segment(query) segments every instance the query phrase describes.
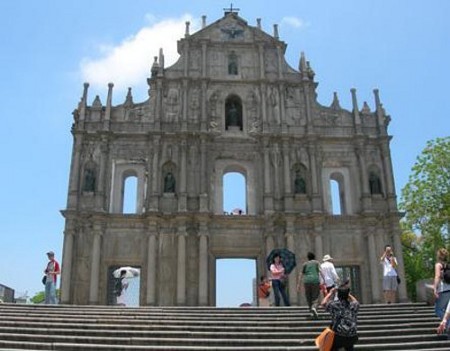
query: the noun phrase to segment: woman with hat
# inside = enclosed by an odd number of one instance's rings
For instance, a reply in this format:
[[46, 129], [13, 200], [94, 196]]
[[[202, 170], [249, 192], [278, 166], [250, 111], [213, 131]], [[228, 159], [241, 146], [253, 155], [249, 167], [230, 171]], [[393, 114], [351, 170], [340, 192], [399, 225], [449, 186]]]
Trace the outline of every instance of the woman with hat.
[[326, 254], [323, 258], [320, 270], [321, 270], [321, 277], [323, 277], [323, 283], [325, 284], [327, 291], [328, 292], [338, 284], [340, 280], [333, 263], [332, 262], [333, 258], [330, 255]]

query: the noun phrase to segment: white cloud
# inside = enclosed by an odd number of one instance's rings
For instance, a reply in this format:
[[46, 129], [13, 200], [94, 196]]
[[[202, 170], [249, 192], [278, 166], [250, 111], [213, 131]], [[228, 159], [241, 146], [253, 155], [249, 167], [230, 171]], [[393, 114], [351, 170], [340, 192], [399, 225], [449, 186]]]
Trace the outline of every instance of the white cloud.
[[309, 26], [309, 23], [306, 22], [296, 17], [291, 17], [287, 16], [289, 17], [283, 17], [281, 21], [281, 25], [292, 26], [290, 27], [299, 28]]
[[[131, 87], [146, 90], [146, 78], [150, 76], [150, 70], [153, 63], [153, 57], [158, 56], [160, 48], [163, 48], [165, 61], [165, 68], [175, 63], [179, 56], [177, 52], [177, 41], [184, 36], [186, 21], [193, 22], [190, 15], [185, 15], [179, 18], [170, 18], [158, 21], [151, 15], [145, 15], [149, 24], [116, 45], [99, 44], [96, 50], [99, 58], [84, 57], [80, 64], [80, 73], [83, 81], [89, 82], [91, 87], [95, 90], [106, 91], [108, 82], [114, 82], [114, 92], [122, 93], [126, 91], [127, 87]], [[191, 34], [198, 28], [198, 23], [191, 24]]]

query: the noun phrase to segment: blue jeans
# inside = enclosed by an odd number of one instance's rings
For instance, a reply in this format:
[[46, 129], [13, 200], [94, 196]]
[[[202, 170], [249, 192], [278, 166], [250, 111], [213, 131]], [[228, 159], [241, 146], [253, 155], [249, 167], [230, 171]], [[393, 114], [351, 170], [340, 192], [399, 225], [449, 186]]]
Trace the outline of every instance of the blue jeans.
[[275, 304], [276, 306], [280, 306], [280, 292], [283, 299], [285, 306], [290, 306], [289, 300], [284, 288], [282, 285], [280, 280], [272, 280], [272, 286], [274, 294], [275, 300]]
[[445, 311], [449, 302], [450, 298], [450, 291], [445, 291], [438, 294], [439, 296], [435, 301], [435, 314], [441, 319], [444, 317]]
[[57, 304], [56, 293], [56, 285], [52, 278], [47, 278], [47, 280], [45, 286], [45, 304]]

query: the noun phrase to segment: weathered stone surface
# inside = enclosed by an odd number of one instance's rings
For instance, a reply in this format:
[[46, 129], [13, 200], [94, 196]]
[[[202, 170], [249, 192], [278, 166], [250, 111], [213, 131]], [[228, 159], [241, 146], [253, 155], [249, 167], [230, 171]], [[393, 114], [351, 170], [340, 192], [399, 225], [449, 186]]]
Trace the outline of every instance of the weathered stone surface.
[[[329, 253], [345, 274], [351, 274], [355, 291], [364, 303], [379, 302], [381, 297], [381, 272], [377, 258], [387, 242], [394, 246], [403, 273], [396, 201], [387, 130], [388, 119], [375, 90], [376, 109], [358, 108], [354, 89], [352, 112], [342, 109], [335, 94], [330, 108], [318, 104], [313, 70], [302, 53], [298, 71], [289, 66], [284, 57], [286, 43], [249, 24], [233, 11], [196, 33], [188, 34], [178, 42], [179, 60], [171, 67], [164, 67], [162, 52], [151, 68], [149, 99], [140, 103], [134, 102], [130, 89], [122, 105], [112, 106], [109, 98], [105, 106], [96, 98], [91, 107], [87, 103], [88, 83], [74, 116], [73, 132], [74, 142], [67, 207], [63, 212], [66, 222], [62, 280], [62, 303], [105, 304], [110, 302], [109, 273], [112, 266], [129, 265], [141, 267], [140, 301], [141, 305], [215, 305], [215, 262], [216, 258], [235, 257], [257, 259], [255, 277], [266, 273], [265, 256], [273, 247], [286, 247], [289, 241], [297, 255], [299, 266], [306, 258], [306, 252], [313, 251], [319, 257]], [[229, 172], [239, 172], [245, 177], [247, 205], [242, 216], [223, 215], [223, 175]], [[124, 187], [129, 177], [136, 178], [136, 211], [132, 214], [123, 213]], [[341, 215], [333, 215], [330, 180], [339, 183]], [[304, 303], [303, 296], [295, 292], [295, 270], [290, 279], [291, 302], [295, 305]], [[371, 194], [368, 175], [378, 176], [377, 193]], [[405, 285], [401, 284], [399, 298], [406, 299]], [[175, 179], [168, 182], [168, 173]], [[295, 177], [302, 177], [301, 185]]]

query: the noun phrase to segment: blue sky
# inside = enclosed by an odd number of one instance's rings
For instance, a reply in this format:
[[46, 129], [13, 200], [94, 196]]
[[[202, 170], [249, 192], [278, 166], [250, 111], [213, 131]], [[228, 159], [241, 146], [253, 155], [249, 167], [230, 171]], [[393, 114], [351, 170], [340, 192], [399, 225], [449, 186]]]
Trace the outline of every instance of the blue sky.
[[[1, 209], [0, 283], [31, 295], [42, 288], [40, 280], [46, 261], [45, 252], [52, 248], [61, 260], [64, 221], [59, 211], [65, 209], [72, 142], [70, 131], [73, 111], [81, 97], [83, 81], [90, 81], [89, 102], [97, 95], [105, 102], [108, 82], [115, 82], [113, 102], [117, 104], [124, 102], [127, 86], [132, 87], [135, 101], [145, 100], [147, 92], [146, 80], [154, 57], [163, 45], [167, 64], [175, 60], [176, 40], [184, 35], [184, 21], [190, 18], [193, 30], [198, 27], [202, 15], [206, 15], [208, 24], [220, 18], [229, 3], [221, 1], [120, 1], [116, 0], [36, 1], [15, 0], [0, 2], [0, 93], [1, 99], [0, 156]], [[356, 88], [360, 107], [365, 100], [373, 110], [373, 88], [379, 88], [382, 103], [392, 118], [389, 131], [393, 138], [391, 148], [398, 196], [408, 178], [412, 165], [428, 139], [450, 135], [449, 113], [450, 109], [450, 23], [448, 19], [450, 4], [447, 0], [436, 0], [427, 2], [410, 0], [346, 1], [251, 1], [235, 2], [235, 6], [241, 8], [240, 15], [251, 25], [256, 25], [256, 18], [261, 18], [263, 29], [270, 34], [274, 23], [279, 24], [280, 37], [288, 44], [286, 56], [290, 65], [297, 69], [300, 52], [304, 51], [316, 74], [318, 101], [325, 105], [331, 104], [333, 91], [337, 92], [342, 106], [351, 110], [350, 88]], [[236, 305], [244, 299], [226, 292], [228, 300], [223, 304]]]

